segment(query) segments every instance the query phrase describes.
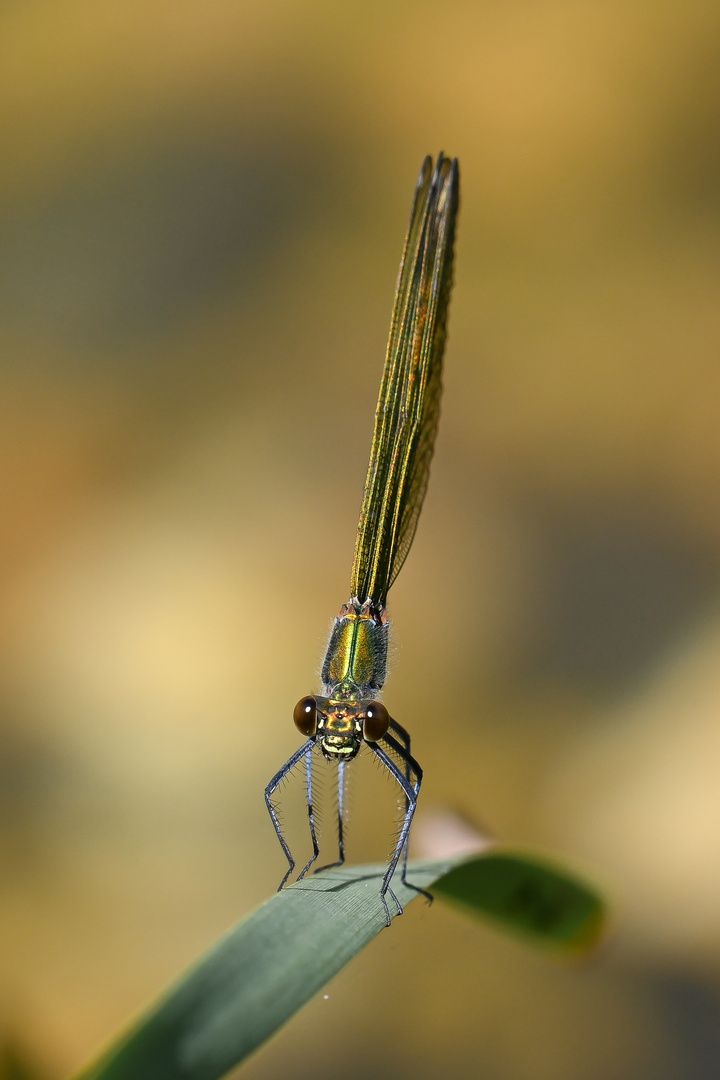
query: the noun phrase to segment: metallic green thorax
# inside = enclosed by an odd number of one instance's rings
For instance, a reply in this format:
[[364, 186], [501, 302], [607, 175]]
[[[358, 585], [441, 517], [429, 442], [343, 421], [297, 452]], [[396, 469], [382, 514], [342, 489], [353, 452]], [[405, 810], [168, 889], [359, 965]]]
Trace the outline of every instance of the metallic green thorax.
[[386, 676], [387, 646], [389, 627], [384, 610], [376, 611], [368, 601], [362, 605], [353, 597], [341, 610], [334, 623], [321, 673], [325, 693], [330, 694], [341, 684], [351, 683], [356, 689], [359, 697], [371, 697], [373, 692], [382, 688]]
[[384, 610], [378, 610], [369, 601], [362, 604], [354, 597], [341, 609], [334, 623], [322, 668], [323, 696], [317, 696], [318, 718], [318, 739], [326, 757], [350, 759], [356, 755], [362, 742], [362, 722], [366, 703], [376, 698], [384, 682], [386, 674], [389, 625]]

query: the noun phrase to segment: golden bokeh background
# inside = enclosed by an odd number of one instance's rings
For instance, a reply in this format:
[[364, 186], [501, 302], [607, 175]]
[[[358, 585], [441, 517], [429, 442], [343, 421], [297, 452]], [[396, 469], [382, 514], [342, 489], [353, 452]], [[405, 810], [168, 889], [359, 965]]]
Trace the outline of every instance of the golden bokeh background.
[[[329, 622], [344, 600], [395, 278], [415, 174], [426, 152], [459, 156], [463, 186], [442, 422], [427, 502], [413, 551], [390, 599], [396, 642], [387, 705], [410, 730], [425, 773], [423, 809], [453, 807], [504, 840], [559, 852], [605, 884], [616, 910], [609, 946], [585, 966], [562, 965], [442, 907], [416, 904], [244, 1067], [246, 1078], [453, 1080], [710, 1080], [720, 1057], [720, 7], [713, 3], [517, 0], [365, 3], [213, 0], [25, 0], [0, 10], [0, 338], [2, 522], [0, 528], [0, 754], [3, 1028], [41, 1078], [58, 1080], [83, 1062], [223, 930], [273, 892], [284, 866], [261, 797], [265, 783], [298, 743], [290, 717], [295, 700], [312, 690]], [[372, 810], [354, 806], [359, 852], [378, 826]]]

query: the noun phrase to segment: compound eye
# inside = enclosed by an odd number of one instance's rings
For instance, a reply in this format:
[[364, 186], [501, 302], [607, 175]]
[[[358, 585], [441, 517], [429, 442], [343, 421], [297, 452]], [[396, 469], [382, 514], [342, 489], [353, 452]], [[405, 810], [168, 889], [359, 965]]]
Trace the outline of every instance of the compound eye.
[[390, 721], [390, 717], [388, 712], [384, 705], [379, 702], [373, 701], [368, 704], [366, 708], [363, 723], [363, 735], [365, 740], [369, 742], [376, 742], [382, 738], [388, 731]]
[[302, 699], [296, 704], [293, 714], [293, 719], [296, 726], [301, 733], [308, 737], [312, 736], [316, 733], [317, 727], [317, 703], [314, 697], [308, 696]]

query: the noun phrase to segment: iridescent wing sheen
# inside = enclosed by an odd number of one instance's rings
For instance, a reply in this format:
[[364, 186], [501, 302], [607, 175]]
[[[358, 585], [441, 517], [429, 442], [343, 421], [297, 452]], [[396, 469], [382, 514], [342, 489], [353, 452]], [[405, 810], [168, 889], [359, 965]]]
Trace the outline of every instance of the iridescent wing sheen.
[[400, 269], [385, 364], [376, 413], [372, 448], [356, 542], [350, 595], [382, 607], [411, 547], [427, 486], [439, 415], [442, 364], [452, 273], [454, 233], [459, 200], [459, 178], [457, 160], [451, 162], [440, 154], [434, 170], [430, 156], [425, 159], [418, 180]]

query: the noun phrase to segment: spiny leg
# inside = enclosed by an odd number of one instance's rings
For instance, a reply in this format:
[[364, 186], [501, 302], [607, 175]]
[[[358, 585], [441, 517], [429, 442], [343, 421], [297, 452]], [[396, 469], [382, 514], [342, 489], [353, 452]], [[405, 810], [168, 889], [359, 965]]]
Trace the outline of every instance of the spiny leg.
[[402, 742], [408, 754], [410, 753], [410, 735], [406, 729], [391, 717], [389, 725], [391, 730], [395, 733]]
[[[417, 785], [415, 790], [418, 791], [422, 780], [423, 772], [416, 760], [412, 756], [410, 750], [410, 737], [408, 732], [399, 724], [391, 718], [390, 727], [404, 742], [404, 746], [400, 746], [391, 736], [385, 735], [384, 740], [404, 762], [406, 779], [410, 782], [413, 772], [417, 778]], [[413, 884], [407, 878], [407, 867], [409, 848], [409, 830], [402, 856], [401, 882], [422, 895], [432, 904], [434, 898], [430, 893], [420, 887]], [[408, 802], [406, 797], [406, 814], [408, 807]]]
[[276, 809], [271, 800], [272, 795], [282, 781], [292, 770], [305, 754], [311, 754], [315, 741], [311, 738], [306, 741], [291, 757], [272, 779], [265, 789], [265, 800], [277, 837], [289, 863], [289, 867], [279, 886], [278, 891], [283, 889], [295, 866], [295, 862], [281, 828]]
[[[390, 730], [396, 734], [407, 754], [411, 755], [411, 749], [410, 736], [406, 729], [391, 717], [390, 720]], [[407, 881], [407, 867], [409, 851], [409, 835], [402, 853], [402, 861], [401, 878], [402, 882], [412, 888], [416, 887]], [[410, 783], [411, 775], [411, 768], [409, 762], [405, 759], [405, 774], [406, 778]], [[406, 813], [408, 808], [408, 801], [406, 795], [405, 802], [405, 807]], [[425, 893], [423, 894], [429, 897], [429, 894]]]
[[306, 756], [306, 785], [309, 825], [313, 849], [313, 853], [311, 857], [304, 868], [298, 876], [297, 880], [299, 881], [303, 878], [317, 858], [319, 854], [319, 848], [315, 824], [314, 809], [312, 768], [312, 758], [313, 756], [312, 751]]
[[336, 865], [342, 865], [345, 860], [344, 833], [344, 816], [345, 794], [345, 772], [346, 762], [342, 758], [338, 763], [338, 814], [337, 818], [338, 834], [338, 861]]
[[328, 869], [343, 865], [345, 860], [344, 835], [344, 813], [345, 791], [345, 769], [346, 763], [344, 759], [338, 760], [338, 812], [337, 817], [338, 839], [338, 860], [332, 863], [328, 864], [316, 869], [313, 873], [318, 873]]
[[416, 777], [416, 784], [411, 784], [392, 759], [380, 745], [369, 742], [370, 749], [388, 770], [404, 792], [407, 806], [396, 846], [384, 876], [381, 891], [381, 897], [388, 927], [391, 921], [385, 897], [389, 891], [401, 915], [403, 910], [390, 885], [391, 880], [407, 840], [415, 809], [422, 776], [420, 768], [411, 756], [407, 754], [392, 736], [385, 736], [383, 741], [410, 766]]

